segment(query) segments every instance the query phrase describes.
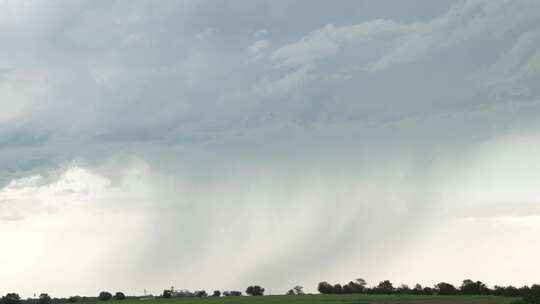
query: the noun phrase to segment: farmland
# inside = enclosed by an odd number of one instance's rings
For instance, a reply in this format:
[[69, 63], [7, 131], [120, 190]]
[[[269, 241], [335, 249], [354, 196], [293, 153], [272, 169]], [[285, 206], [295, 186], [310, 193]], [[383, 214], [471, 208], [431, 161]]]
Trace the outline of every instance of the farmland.
[[[451, 304], [455, 303], [462, 304], [508, 304], [514, 300], [514, 298], [490, 296], [470, 296], [462, 295], [444, 296], [438, 295], [426, 296], [404, 295], [378, 295], [352, 294], [350, 295], [314, 295], [292, 296], [272, 296], [250, 297], [246, 296], [238, 297], [223, 297], [217, 298], [213, 297], [199, 298], [182, 298], [162, 299], [148, 300], [142, 301], [138, 299], [129, 299], [122, 301], [122, 304], [140, 304], [144, 303], [151, 304], [364, 304], [374, 303], [387, 304], [401, 303], [408, 304], [418, 303], [421, 304]], [[110, 303], [118, 301], [110, 301]]]

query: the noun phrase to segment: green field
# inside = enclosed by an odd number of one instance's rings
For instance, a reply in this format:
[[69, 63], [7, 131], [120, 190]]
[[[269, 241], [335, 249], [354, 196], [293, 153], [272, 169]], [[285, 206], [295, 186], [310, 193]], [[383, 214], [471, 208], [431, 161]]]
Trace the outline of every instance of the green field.
[[[316, 295], [294, 296], [274, 296], [252, 297], [245, 296], [239, 297], [227, 297], [215, 298], [211, 297], [203, 298], [186, 298], [166, 299], [144, 300], [124, 300], [121, 304], [206, 304], [248, 304], [252, 303], [257, 304], [306, 304], [310, 303], [329, 304], [339, 304], [398, 303], [404, 303], [411, 304], [415, 303], [428, 304], [449, 304], [453, 303], [470, 304], [509, 304], [514, 298], [499, 297], [493, 296], [437, 296], [391, 295], [353, 295]], [[118, 301], [110, 301], [111, 304]]]

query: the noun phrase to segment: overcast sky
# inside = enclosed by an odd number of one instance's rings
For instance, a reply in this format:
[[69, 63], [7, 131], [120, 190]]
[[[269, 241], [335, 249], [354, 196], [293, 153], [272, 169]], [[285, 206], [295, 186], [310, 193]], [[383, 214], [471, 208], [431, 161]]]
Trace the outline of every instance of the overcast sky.
[[343, 282], [362, 277], [373, 285], [386, 278], [398, 283], [431, 285], [443, 280], [456, 284], [468, 278], [492, 284], [532, 284], [540, 278], [540, 61], [540, 0], [404, 1], [46, 1], [0, 0], [0, 292], [15, 291], [26, 297], [44, 291], [54, 296], [97, 295], [101, 289], [142, 295], [144, 288], [157, 295], [165, 288], [244, 290], [250, 284], [260, 284], [271, 293], [281, 293], [298, 284], [313, 292], [319, 281]]

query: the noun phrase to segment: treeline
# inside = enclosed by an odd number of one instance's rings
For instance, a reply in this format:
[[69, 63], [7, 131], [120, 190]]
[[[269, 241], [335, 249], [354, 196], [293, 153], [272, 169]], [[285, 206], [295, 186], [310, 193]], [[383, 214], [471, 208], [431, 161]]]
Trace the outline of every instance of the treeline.
[[57, 304], [82, 302], [88, 302], [105, 301], [113, 299], [118, 300], [123, 300], [129, 298], [138, 298], [136, 297], [128, 297], [122, 292], [117, 292], [113, 295], [108, 292], [104, 291], [99, 293], [98, 297], [91, 297], [73, 296], [66, 298], [54, 298], [50, 297], [47, 293], [40, 294], [38, 298], [31, 298], [24, 300], [16, 293], [9, 293], [4, 296], [0, 299], [0, 304], [21, 304], [26, 303], [51, 304]]
[[[160, 297], [165, 298], [171, 298], [194, 297], [218, 297], [223, 296], [227, 297], [232, 296], [242, 296], [242, 291], [225, 291], [222, 293], [218, 290], [214, 290], [212, 294], [210, 295], [204, 290], [191, 291], [187, 290], [174, 290], [174, 288], [169, 289], [165, 289]], [[263, 296], [265, 289], [258, 285], [252, 285], [247, 287], [245, 293], [251, 296]]]
[[524, 286], [519, 288], [512, 286], [495, 286], [491, 289], [484, 283], [480, 281], [466, 280], [458, 287], [446, 282], [441, 282], [432, 287], [424, 287], [418, 284], [411, 288], [408, 285], [402, 284], [396, 287], [388, 280], [381, 281], [378, 285], [371, 287], [367, 287], [366, 281], [362, 279], [358, 279], [345, 284], [331, 284], [325, 281], [318, 284], [318, 291], [322, 294], [353, 294], [357, 293], [370, 294], [398, 294], [421, 295], [460, 295], [489, 295], [511, 297], [521, 297], [524, 303], [540, 304], [540, 285]]
[[[318, 284], [317, 289], [322, 294], [359, 294], [434, 295], [486, 295], [522, 298], [513, 302], [513, 304], [540, 304], [540, 285], [524, 286], [519, 288], [512, 286], [495, 286], [491, 289], [481, 281], [465, 280], [458, 287], [446, 282], [441, 282], [431, 287], [418, 284], [411, 288], [407, 285], [403, 284], [396, 287], [388, 280], [381, 281], [376, 286], [368, 287], [365, 279], [357, 279], [346, 284], [331, 284], [325, 281]], [[116, 292], [114, 295], [106, 291], [101, 291], [97, 297], [86, 297], [74, 296], [67, 298], [52, 298], [46, 293], [41, 294], [37, 299], [22, 300], [17, 293], [8, 293], [0, 299], [0, 304], [21, 304], [25, 303], [54, 304], [116, 300], [121, 301], [128, 298], [139, 299], [153, 298], [153, 296], [135, 297], [127, 297], [123, 292]], [[204, 297], [237, 297], [243, 295], [241, 291], [223, 291], [215, 290], [210, 294], [203, 290], [190, 291], [186, 290], [175, 290], [171, 288], [163, 291], [159, 298]], [[252, 285], [246, 288], [245, 293], [250, 296], [264, 296], [265, 289], [258, 285]], [[302, 286], [296, 286], [286, 292], [286, 295], [296, 296], [305, 294]]]

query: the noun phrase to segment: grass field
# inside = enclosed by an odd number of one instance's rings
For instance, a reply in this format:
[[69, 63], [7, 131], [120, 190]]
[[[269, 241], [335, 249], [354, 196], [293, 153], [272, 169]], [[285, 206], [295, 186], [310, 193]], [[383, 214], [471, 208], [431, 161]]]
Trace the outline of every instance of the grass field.
[[[366, 304], [373, 303], [386, 304], [400, 303], [411, 304], [415, 303], [426, 304], [449, 304], [453, 303], [464, 304], [509, 304], [514, 298], [499, 297], [491, 296], [435, 296], [394, 295], [316, 295], [294, 296], [274, 296], [252, 297], [244, 296], [240, 297], [202, 298], [184, 298], [147, 300], [143, 301], [139, 300], [124, 300], [121, 304], [215, 304], [306, 304]], [[110, 301], [111, 304], [118, 301]]]

